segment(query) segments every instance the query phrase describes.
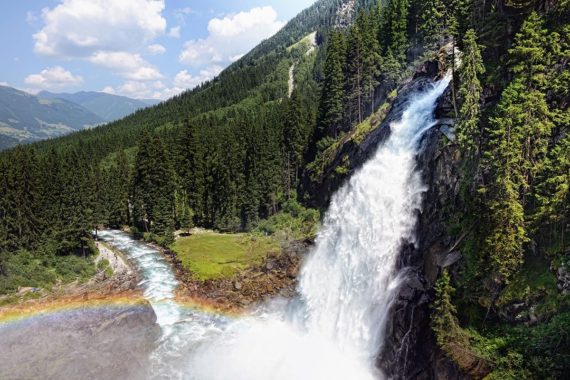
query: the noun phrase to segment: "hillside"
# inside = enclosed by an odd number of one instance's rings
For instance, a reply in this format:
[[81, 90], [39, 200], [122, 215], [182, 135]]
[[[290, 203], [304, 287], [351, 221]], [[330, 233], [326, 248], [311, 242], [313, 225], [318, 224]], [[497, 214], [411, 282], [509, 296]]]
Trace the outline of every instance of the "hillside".
[[104, 120], [108, 122], [118, 120], [139, 110], [157, 104], [158, 102], [149, 103], [150, 101], [132, 99], [127, 97], [98, 92], [57, 93], [53, 93], [46, 91], [41, 91], [38, 96], [45, 99], [62, 99], [79, 105], [90, 111]]
[[[204, 85], [107, 125], [0, 153], [0, 187], [7, 191], [0, 201], [0, 292], [11, 292], [30, 281], [56, 282], [56, 277], [83, 270], [70, 264], [92, 249], [92, 230], [98, 226], [117, 228], [128, 226], [134, 236], [171, 248], [177, 230], [208, 229], [224, 234], [248, 233], [290, 240], [310, 237], [317, 218], [325, 212], [337, 190], [350, 183], [341, 194], [347, 205], [334, 210], [327, 222], [338, 227], [323, 239], [333, 259], [320, 263], [332, 276], [358, 286], [387, 269], [374, 260], [378, 241], [357, 257], [347, 256], [370, 235], [394, 235], [397, 228], [379, 212], [370, 215], [367, 200], [387, 214], [403, 195], [389, 192], [400, 182], [411, 182], [406, 194], [415, 198], [405, 209], [406, 236], [396, 236], [386, 251], [398, 247], [393, 271], [403, 276], [393, 304], [376, 304], [372, 314], [390, 308], [381, 351], [372, 361], [390, 378], [415, 379], [451, 378], [478, 379], [566, 378], [570, 370], [570, 158], [570, 6], [569, 2], [512, 1], [501, 4], [450, 0], [387, 0], [380, 6], [369, 0], [321, 0], [289, 22], [284, 28]], [[438, 119], [420, 140], [391, 147], [398, 155], [415, 143], [419, 146], [399, 161], [409, 162], [405, 178], [383, 181], [361, 170], [400, 125], [393, 123], [411, 117], [407, 107], [430, 91], [442, 77], [449, 81], [422, 120]], [[374, 166], [391, 175], [390, 150]], [[358, 275], [334, 272], [338, 258], [341, 268], [359, 266]], [[352, 234], [337, 251], [335, 235]], [[374, 221], [381, 221], [362, 234], [358, 224]], [[196, 269], [197, 256], [184, 263]], [[358, 207], [351, 207], [350, 194], [359, 200]], [[407, 220], [417, 217], [418, 225], [409, 227]], [[373, 265], [359, 261], [371, 254]]]
[[36, 96], [8, 87], [0, 86], [0, 149], [5, 149], [19, 143], [27, 143], [63, 135], [72, 132], [102, 124], [105, 120], [82, 106], [63, 99], [48, 99]]

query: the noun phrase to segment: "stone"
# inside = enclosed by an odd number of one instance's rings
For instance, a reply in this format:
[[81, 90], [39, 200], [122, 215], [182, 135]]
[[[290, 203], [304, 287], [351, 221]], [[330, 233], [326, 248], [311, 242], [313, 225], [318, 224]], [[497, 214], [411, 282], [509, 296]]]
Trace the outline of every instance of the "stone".
[[462, 258], [462, 254], [458, 251], [454, 251], [454, 252], [449, 253], [442, 257], [438, 260], [438, 264], [440, 267], [445, 268], [449, 267], [458, 262]]

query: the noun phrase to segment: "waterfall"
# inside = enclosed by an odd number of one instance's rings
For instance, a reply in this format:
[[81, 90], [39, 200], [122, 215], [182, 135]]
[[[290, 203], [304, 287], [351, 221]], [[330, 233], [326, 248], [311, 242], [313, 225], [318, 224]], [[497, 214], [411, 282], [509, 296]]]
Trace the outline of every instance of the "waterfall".
[[400, 120], [390, 125], [391, 135], [375, 154], [334, 196], [313, 250], [303, 268], [298, 289], [299, 298], [287, 307], [275, 305], [259, 315], [235, 323], [215, 341], [205, 343], [194, 355], [188, 368], [191, 378], [199, 380], [306, 379], [373, 379], [383, 376], [375, 369], [374, 362], [382, 346], [385, 324], [393, 297], [405, 272], [397, 273], [395, 266], [403, 244], [415, 244], [414, 231], [423, 193], [427, 190], [416, 167], [416, 161], [421, 135], [434, 125], [433, 112], [437, 101], [448, 85], [451, 78], [447, 77], [432, 86], [428, 91], [412, 95]]
[[391, 135], [377, 150], [374, 156], [334, 195], [313, 249], [301, 271], [297, 297], [291, 301], [275, 299], [248, 317], [231, 321], [206, 317], [195, 311], [187, 311], [173, 301], [175, 278], [162, 269], [162, 262], [141, 247], [131, 247], [131, 254], [143, 270], [143, 287], [147, 297], [158, 311], [158, 322], [166, 333], [154, 356], [156, 366], [153, 377], [204, 380], [260, 380], [341, 379], [370, 380], [384, 377], [375, 366], [376, 358], [382, 347], [386, 322], [390, 311], [390, 305], [405, 274], [396, 270], [397, 260], [405, 244], [415, 244], [414, 229], [426, 187], [415, 164], [422, 134], [434, 125], [433, 114], [436, 102], [451, 81], [449, 75], [423, 92], [411, 95], [400, 120], [391, 124]]

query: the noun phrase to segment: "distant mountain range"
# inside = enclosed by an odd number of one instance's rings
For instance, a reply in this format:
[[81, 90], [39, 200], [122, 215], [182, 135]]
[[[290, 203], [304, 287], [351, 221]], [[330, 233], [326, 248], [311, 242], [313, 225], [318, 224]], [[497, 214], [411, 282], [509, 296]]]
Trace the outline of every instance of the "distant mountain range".
[[151, 106], [160, 102], [153, 100], [137, 100], [110, 94], [94, 92], [63, 93], [59, 94], [43, 91], [36, 96], [10, 87], [0, 86], [0, 150], [6, 149], [22, 143], [28, 143], [62, 135], [103, 124], [120, 119], [140, 109]]
[[108, 122], [120, 119], [138, 110], [158, 103], [158, 101], [148, 100], [137, 100], [121, 96], [98, 92], [57, 93], [52, 93], [47, 91], [38, 92], [39, 97], [50, 99], [63, 99], [77, 104], [85, 108]]

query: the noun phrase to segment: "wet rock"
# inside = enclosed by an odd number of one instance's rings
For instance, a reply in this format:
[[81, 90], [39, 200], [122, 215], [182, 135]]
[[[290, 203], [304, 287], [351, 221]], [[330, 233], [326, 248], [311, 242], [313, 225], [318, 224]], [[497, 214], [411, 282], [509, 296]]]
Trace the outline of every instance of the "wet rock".
[[[454, 204], [459, 194], [460, 174], [458, 147], [454, 144], [455, 138], [453, 131], [454, 122], [448, 118], [454, 113], [450, 88], [439, 98], [435, 114], [440, 119], [438, 126], [426, 132], [421, 142], [422, 147], [417, 160], [424, 182], [429, 186], [424, 198], [423, 209], [419, 216], [417, 231], [419, 244], [403, 250], [399, 263], [400, 268], [412, 268], [411, 273], [401, 287], [398, 295], [392, 306], [392, 314], [386, 330], [386, 339], [383, 350], [378, 358], [378, 366], [382, 368], [389, 379], [461, 379], [468, 378], [461, 373], [456, 365], [447, 358], [437, 345], [430, 324], [432, 310], [430, 306], [433, 300], [433, 286], [442, 267], [453, 266], [461, 261], [461, 254], [452, 247], [454, 240], [447, 232], [445, 209], [443, 205]], [[441, 144], [443, 138], [451, 143]]]
[[446, 137], [449, 141], [454, 142], [456, 141], [455, 130], [451, 125], [447, 124], [442, 124], [444, 125], [440, 125], [439, 129], [442, 134], [446, 136]]
[[461, 253], [459, 251], [455, 251], [448, 254], [440, 258], [439, 263], [438, 263], [440, 267], [445, 268], [446, 268], [458, 262], [462, 257]]
[[16, 379], [137, 379], [148, 377], [149, 363], [148, 359], [160, 334], [160, 329], [156, 323], [156, 316], [150, 304], [143, 304], [121, 307], [111, 307], [85, 308], [53, 314], [47, 314], [0, 326], [0, 378], [5, 380]]

